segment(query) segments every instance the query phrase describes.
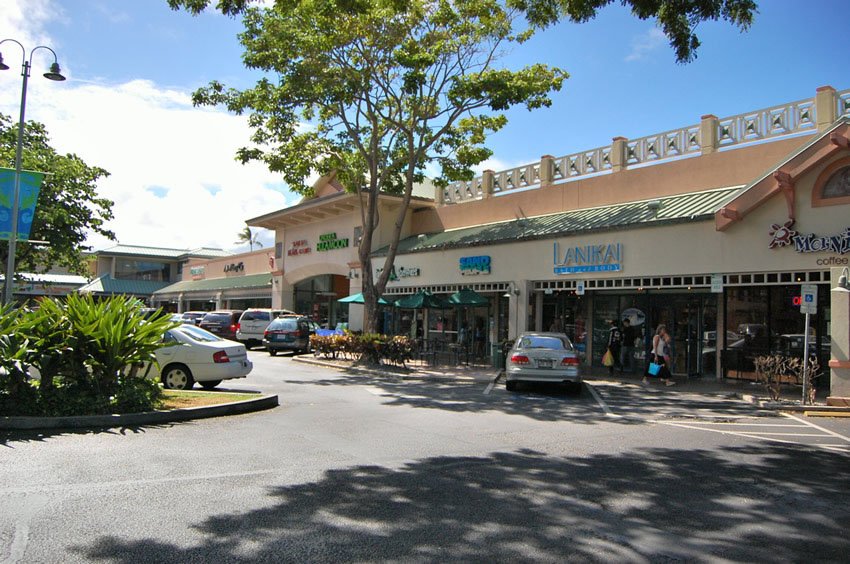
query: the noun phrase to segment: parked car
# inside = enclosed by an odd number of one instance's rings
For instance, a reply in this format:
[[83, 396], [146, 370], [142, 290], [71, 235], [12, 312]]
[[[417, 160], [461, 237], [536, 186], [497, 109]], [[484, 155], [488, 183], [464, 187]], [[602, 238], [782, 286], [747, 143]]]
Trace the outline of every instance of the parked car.
[[207, 312], [205, 311], [186, 311], [188, 312], [183, 312], [182, 317], [185, 323], [193, 324], [197, 326], [201, 321]]
[[179, 323], [181, 324], [185, 323], [181, 314], [175, 313], [171, 314], [170, 314], [169, 318], [171, 322]]
[[573, 344], [565, 334], [546, 332], [526, 332], [520, 334], [506, 357], [506, 389], [514, 392], [519, 382], [537, 382], [564, 383], [572, 393], [580, 392], [582, 379], [579, 368], [579, 356]]
[[239, 319], [244, 310], [215, 310], [217, 311], [208, 312], [199, 323], [199, 327], [217, 335], [225, 339], [236, 341], [236, 333], [238, 329]]
[[295, 315], [295, 312], [281, 309], [253, 308], [244, 311], [241, 316], [238, 322], [239, 326], [236, 335], [237, 340], [246, 344], [248, 350], [253, 346], [262, 344], [265, 330], [273, 320], [281, 315]]
[[213, 389], [226, 379], [245, 378], [251, 371], [253, 366], [247, 355], [247, 351], [244, 345], [221, 338], [203, 329], [187, 324], [167, 330], [163, 338], [165, 345], [155, 352], [158, 366], [153, 368], [157, 371], [151, 375], [160, 379], [167, 389], [191, 389], [196, 381], [206, 389]]
[[319, 329], [319, 325], [306, 316], [290, 315], [284, 315], [273, 320], [265, 330], [262, 342], [271, 356], [275, 356], [279, 350], [288, 350], [305, 353], [310, 351], [309, 337]]

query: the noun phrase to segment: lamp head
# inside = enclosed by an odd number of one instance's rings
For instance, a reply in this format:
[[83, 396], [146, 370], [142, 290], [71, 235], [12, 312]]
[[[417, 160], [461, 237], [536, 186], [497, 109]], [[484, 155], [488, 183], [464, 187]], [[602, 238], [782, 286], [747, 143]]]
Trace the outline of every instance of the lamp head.
[[0, 70], [8, 70], [10, 67], [3, 62], [2, 54], [0, 52]]
[[63, 81], [67, 79], [61, 73], [60, 65], [55, 62], [50, 65], [50, 71], [42, 75], [47, 79], [55, 81]]
[[848, 281], [848, 276], [850, 276], [850, 270], [845, 267], [842, 272], [837, 283], [837, 286], [831, 290], [833, 292], [850, 293], [850, 281]]

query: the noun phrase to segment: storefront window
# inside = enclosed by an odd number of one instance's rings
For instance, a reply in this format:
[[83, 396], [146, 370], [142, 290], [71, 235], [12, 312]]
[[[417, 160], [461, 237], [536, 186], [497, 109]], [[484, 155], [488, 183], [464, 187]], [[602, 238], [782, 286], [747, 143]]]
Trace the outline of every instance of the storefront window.
[[126, 280], [165, 281], [170, 281], [170, 265], [166, 263], [153, 261], [145, 261], [120, 258], [116, 260], [115, 269], [115, 278]]

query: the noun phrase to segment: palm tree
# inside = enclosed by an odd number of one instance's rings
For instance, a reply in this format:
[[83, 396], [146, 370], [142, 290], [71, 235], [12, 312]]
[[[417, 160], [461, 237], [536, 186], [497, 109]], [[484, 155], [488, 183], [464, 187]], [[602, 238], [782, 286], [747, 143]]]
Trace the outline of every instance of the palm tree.
[[246, 226], [243, 231], [239, 232], [238, 238], [235, 244], [241, 245], [247, 243], [250, 247], [250, 251], [254, 251], [253, 250], [254, 245], [261, 247], [263, 246], [259, 239], [259, 234], [252, 232], [250, 227]]

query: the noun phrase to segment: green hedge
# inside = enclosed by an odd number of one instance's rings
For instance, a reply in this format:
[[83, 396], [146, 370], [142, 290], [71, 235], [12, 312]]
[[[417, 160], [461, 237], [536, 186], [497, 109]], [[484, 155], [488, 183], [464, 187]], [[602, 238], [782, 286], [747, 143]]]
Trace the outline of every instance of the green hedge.
[[389, 336], [381, 334], [355, 334], [347, 332], [345, 334], [324, 336], [312, 335], [310, 339], [310, 344], [315, 354], [331, 358], [341, 357], [362, 360], [373, 364], [388, 363], [403, 365], [414, 358], [414, 341], [407, 336]]
[[57, 416], [139, 412], [158, 408], [162, 393], [158, 383], [145, 378], [140, 369], [147, 363], [155, 362], [155, 351], [162, 346], [162, 334], [174, 325], [165, 313], [145, 319], [138, 299], [115, 297], [98, 301], [87, 295], [72, 294], [64, 301], [46, 299], [40, 302], [37, 309], [16, 309], [11, 306], [0, 307], [0, 415]]

